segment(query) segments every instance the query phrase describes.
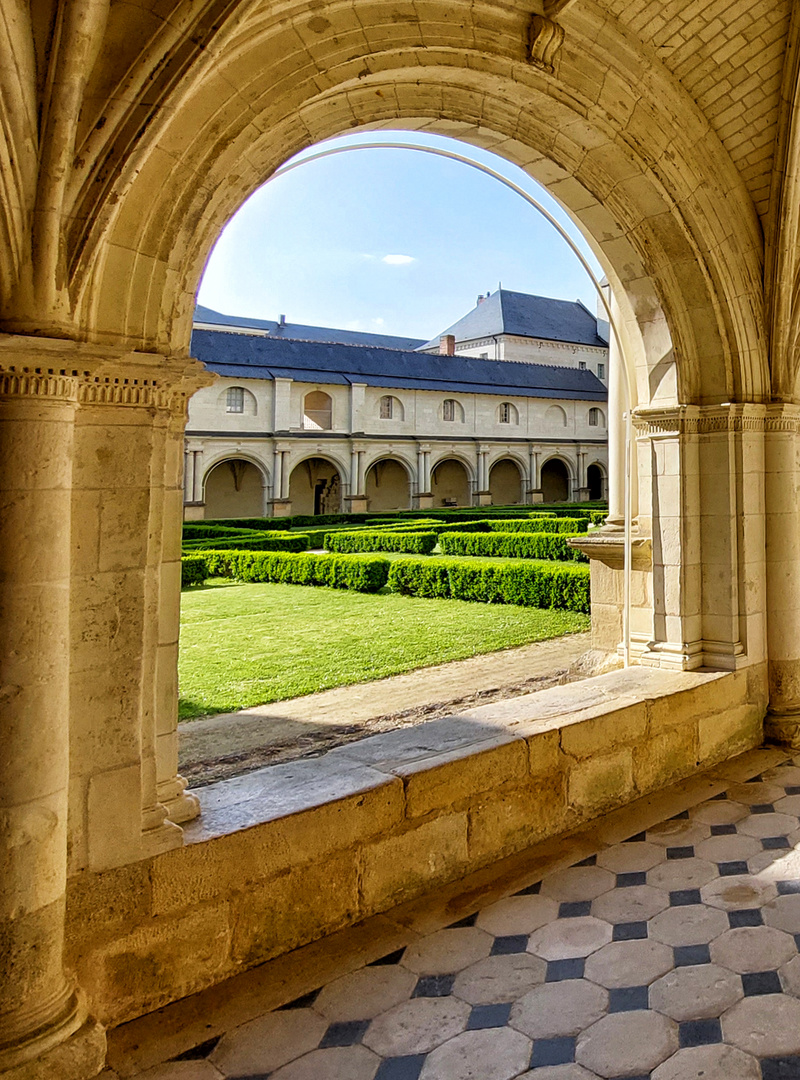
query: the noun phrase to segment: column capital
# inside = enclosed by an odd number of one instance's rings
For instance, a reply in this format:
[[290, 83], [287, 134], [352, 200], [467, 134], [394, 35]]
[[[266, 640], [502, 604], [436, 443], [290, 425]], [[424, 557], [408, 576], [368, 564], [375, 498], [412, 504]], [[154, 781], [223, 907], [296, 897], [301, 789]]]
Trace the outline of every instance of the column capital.
[[723, 403], [703, 406], [697, 405], [680, 405], [657, 407], [646, 407], [633, 409], [632, 422], [638, 437], [656, 438], [703, 434], [725, 431], [765, 431], [771, 421], [770, 416], [771, 410], [795, 409], [797, 414], [796, 422], [800, 423], [800, 406], [771, 406], [755, 403]]
[[1, 335], [0, 340], [0, 398], [38, 401], [54, 401], [78, 405], [99, 405], [148, 408], [183, 413], [189, 398], [197, 389], [211, 384], [218, 378], [196, 360], [118, 349], [102, 349], [95, 345], [67, 340]]

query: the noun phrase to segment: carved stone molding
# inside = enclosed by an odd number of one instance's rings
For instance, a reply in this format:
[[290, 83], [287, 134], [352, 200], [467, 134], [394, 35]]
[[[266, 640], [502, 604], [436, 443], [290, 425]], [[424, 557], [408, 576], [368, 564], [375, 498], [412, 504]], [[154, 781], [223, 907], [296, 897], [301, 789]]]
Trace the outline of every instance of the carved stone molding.
[[529, 60], [536, 67], [550, 74], [554, 73], [554, 62], [564, 38], [564, 31], [562, 27], [550, 19], [539, 15], [534, 15], [532, 19], [529, 34]]
[[632, 420], [637, 436], [643, 438], [676, 437], [726, 432], [762, 432], [776, 430], [800, 430], [800, 409], [796, 406], [769, 406], [757, 404], [731, 404], [700, 406], [688, 405], [657, 409], [646, 408], [634, 410]]

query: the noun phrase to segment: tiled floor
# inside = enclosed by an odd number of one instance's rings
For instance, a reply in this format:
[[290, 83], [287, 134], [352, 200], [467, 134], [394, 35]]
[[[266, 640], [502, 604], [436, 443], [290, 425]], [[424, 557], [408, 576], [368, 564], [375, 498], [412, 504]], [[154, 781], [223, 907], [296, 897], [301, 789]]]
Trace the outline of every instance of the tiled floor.
[[376, 960], [138, 1076], [153, 1080], [266, 1080], [532, 1080], [800, 1080], [800, 757], [787, 760], [682, 812], [501, 899]]

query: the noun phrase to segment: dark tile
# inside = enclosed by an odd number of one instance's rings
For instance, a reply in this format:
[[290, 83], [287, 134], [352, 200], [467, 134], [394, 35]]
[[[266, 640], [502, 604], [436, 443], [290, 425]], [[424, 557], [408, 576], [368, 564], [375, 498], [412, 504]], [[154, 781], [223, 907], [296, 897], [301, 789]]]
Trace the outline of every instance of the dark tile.
[[763, 917], [760, 909], [743, 909], [728, 912], [729, 928], [736, 928], [758, 926], [763, 925]]
[[570, 958], [547, 962], [546, 982], [564, 981], [570, 979], [578, 979], [583, 977], [585, 962], [584, 958]]
[[750, 973], [746, 973], [741, 976], [745, 996], [758, 996], [768, 994], [782, 994], [782, 988], [777, 971], [769, 971]]
[[629, 872], [627, 873], [621, 873], [616, 875], [616, 887], [621, 888], [632, 887], [646, 884], [646, 872]]
[[646, 841], [646, 832], [640, 832], [624, 840], [625, 843], [642, 842]]
[[173, 1061], [182, 1061], [203, 1060], [215, 1049], [222, 1036], [220, 1035], [203, 1042], [169, 1060]]
[[726, 791], [723, 791], [712, 797], [709, 801], [720, 801], [727, 800], [728, 796]]
[[763, 782], [763, 778], [761, 774], [758, 774], [744, 782], [748, 783], [752, 783]]
[[588, 916], [591, 911], [591, 901], [574, 901], [572, 902], [563, 902], [559, 904], [558, 918], [570, 918]]
[[680, 946], [672, 948], [676, 967], [700, 965], [710, 963], [710, 956], [709, 947], [707, 944]]
[[646, 921], [620, 923], [613, 925], [613, 941], [619, 941], [635, 940], [647, 938], [648, 934], [648, 925]]
[[766, 837], [761, 839], [762, 847], [766, 850], [771, 850], [788, 849], [792, 846], [787, 836], [774, 836], [772, 837]]
[[788, 880], [780, 880], [776, 883], [778, 894], [783, 895], [796, 894], [800, 893], [800, 880], [796, 879], [790, 879]]
[[750, 806], [750, 810], [751, 814], [765, 814], [774, 812], [774, 806], [770, 802], [765, 804], [755, 804]]
[[374, 1080], [418, 1080], [427, 1055], [423, 1054], [388, 1058], [382, 1061], [375, 1076]]
[[445, 975], [421, 976], [418, 980], [412, 994], [413, 998], [422, 997], [442, 997], [447, 996], [451, 993], [455, 978], [455, 974], [447, 974]]
[[505, 935], [496, 937], [492, 946], [491, 955], [506, 955], [526, 952], [529, 937], [526, 935]]
[[279, 1007], [276, 1011], [283, 1010], [288, 1010], [311, 1007], [315, 1002], [321, 991], [321, 987]]
[[478, 912], [475, 912], [467, 916], [448, 925], [446, 928], [464, 928], [473, 927], [477, 921]]
[[666, 850], [666, 855], [668, 860], [673, 860], [686, 859], [694, 857], [694, 846], [682, 846], [680, 847], [668, 847]]
[[595, 866], [597, 861], [597, 855], [593, 854], [584, 859], [573, 864], [573, 867], [588, 867]]
[[534, 1040], [530, 1064], [531, 1069], [575, 1062], [575, 1049], [576, 1039], [572, 1037], [557, 1037], [546, 1039], [538, 1039]]
[[701, 903], [701, 897], [699, 889], [674, 890], [669, 893], [670, 906], [687, 906]]
[[730, 861], [717, 864], [720, 876], [732, 876], [746, 874], [748, 873], [748, 867], [746, 861]]
[[800, 1056], [795, 1055], [788, 1057], [761, 1059], [762, 1080], [800, 1080]]
[[648, 1010], [649, 1004], [648, 987], [643, 985], [630, 987], [611, 989], [609, 993], [609, 1013], [628, 1011]]
[[679, 1024], [679, 1044], [681, 1048], [698, 1046], [722, 1042], [721, 1024], [719, 1019], [702, 1019], [700, 1020], [690, 1020]]
[[688, 809], [672, 816], [669, 820], [689, 820], [689, 813]]
[[405, 951], [405, 947], [404, 947], [371, 962], [366, 966], [379, 966], [395, 964], [399, 963]]
[[540, 893], [541, 885], [541, 881], [538, 881], [520, 890], [513, 895], [517, 896], [530, 895], [535, 895]]
[[800, 794], [800, 786], [790, 785], [784, 788], [787, 795], [795, 795]]
[[370, 1023], [369, 1019], [331, 1023], [319, 1043], [319, 1048], [340, 1047], [349, 1046], [360, 1043]]
[[798, 933], [793, 935], [794, 937], [795, 945], [799, 952], [800, 950], [800, 933]]
[[715, 824], [710, 827], [711, 836], [729, 835], [733, 835], [737, 833], [736, 824]]
[[499, 1004], [477, 1005], [472, 1008], [467, 1025], [468, 1030], [503, 1027], [507, 1024], [513, 1002]]

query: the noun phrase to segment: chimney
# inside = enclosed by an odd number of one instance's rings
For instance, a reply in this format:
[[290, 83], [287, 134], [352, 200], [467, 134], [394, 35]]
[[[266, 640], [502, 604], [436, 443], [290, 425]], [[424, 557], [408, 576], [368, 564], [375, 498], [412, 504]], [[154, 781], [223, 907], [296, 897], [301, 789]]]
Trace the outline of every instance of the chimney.
[[485, 297], [483, 294], [479, 294], [477, 298], [476, 305], [477, 306], [481, 304], [485, 299]]
[[440, 337], [439, 348], [439, 355], [453, 356], [455, 353], [455, 336], [451, 334]]
[[285, 314], [280, 314], [279, 319], [279, 323], [280, 327], [285, 327], [286, 323], [286, 319]]

